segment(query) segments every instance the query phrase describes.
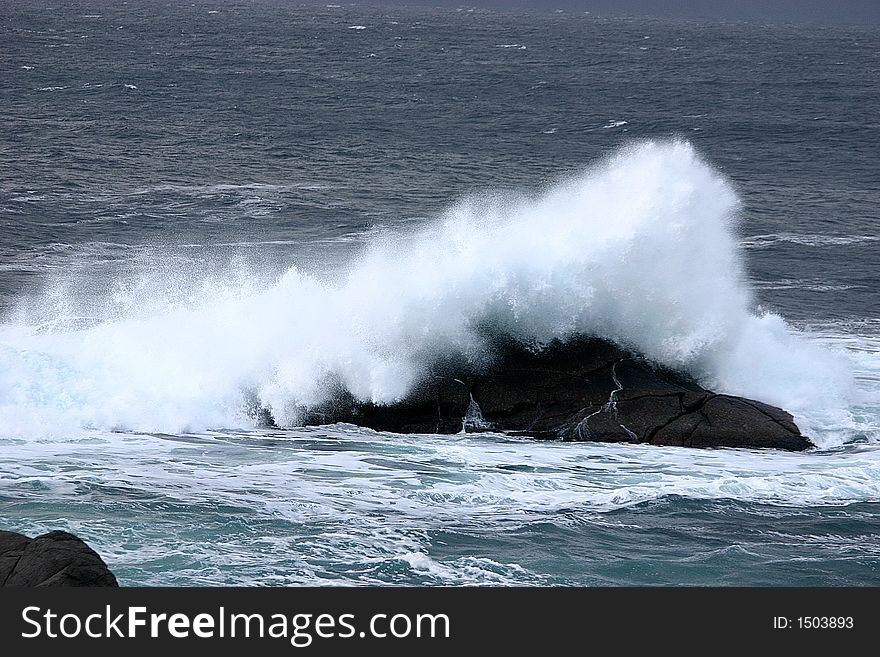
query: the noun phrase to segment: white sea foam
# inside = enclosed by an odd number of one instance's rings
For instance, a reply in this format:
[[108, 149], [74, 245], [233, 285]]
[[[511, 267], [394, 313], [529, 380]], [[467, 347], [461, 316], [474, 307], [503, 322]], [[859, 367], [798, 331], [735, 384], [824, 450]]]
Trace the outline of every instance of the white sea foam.
[[[61, 526], [86, 538], [133, 583], [247, 584], [401, 584], [400, 573], [423, 584], [553, 584], [557, 573], [545, 560], [571, 559], [571, 551], [545, 538], [569, 527], [581, 538], [606, 529], [626, 539], [650, 527], [654, 512], [622, 516], [616, 511], [664, 500], [736, 500], [754, 505], [747, 518], [766, 532], [768, 519], [779, 518], [780, 536], [765, 537], [769, 542], [810, 540], [803, 523], [817, 518], [815, 506], [831, 507], [880, 500], [880, 447], [864, 445], [808, 454], [743, 450], [696, 450], [630, 445], [566, 444], [505, 438], [494, 435], [410, 436], [378, 433], [340, 425], [325, 428], [264, 432], [219, 432], [180, 436], [92, 432], [86, 437], [39, 441], [0, 440], [0, 495], [18, 503], [6, 522], [15, 530], [35, 535]], [[848, 532], [844, 545], [870, 550], [872, 559], [880, 546], [860, 532]], [[698, 518], [712, 507], [692, 516], [712, 542], [721, 534]], [[544, 565], [520, 551], [535, 542]], [[27, 514], [31, 502], [60, 513]], [[169, 569], [155, 564], [179, 555], [186, 557]], [[674, 516], [692, 527], [690, 510]], [[815, 531], [824, 541], [836, 538], [821, 528]], [[717, 520], [729, 528], [735, 517]]]
[[819, 247], [832, 246], [847, 246], [880, 241], [880, 237], [869, 235], [834, 235], [784, 233], [750, 236], [741, 240], [740, 244], [746, 248], [761, 249], [781, 243], [790, 243], [805, 246]]
[[84, 314], [82, 301], [62, 279], [36, 304], [26, 304], [0, 330], [0, 426], [5, 435], [60, 434], [76, 426], [161, 431], [245, 425], [244, 400], [252, 395], [284, 425], [296, 425], [300, 408], [323, 400], [328, 380], [339, 380], [359, 399], [389, 404], [405, 396], [435, 354], [457, 351], [478, 361], [488, 356], [481, 331], [486, 325], [524, 342], [541, 343], [582, 333], [603, 336], [665, 365], [690, 371], [712, 388], [781, 405], [794, 413], [803, 430], [827, 447], [851, 437], [855, 427], [851, 406], [854, 388], [849, 360], [842, 349], [817, 346], [775, 315], [755, 313], [734, 229], [738, 201], [730, 186], [685, 142], [645, 143], [624, 149], [605, 162], [537, 194], [516, 197], [489, 195], [463, 200], [414, 234], [378, 233], [368, 238], [364, 254], [331, 281], [319, 280], [293, 268], [271, 283], [253, 272], [230, 271], [227, 278], [204, 277], [193, 285], [197, 273], [188, 262], [176, 277], [167, 275], [157, 287], [130, 279], [91, 282], [112, 301]]
[[774, 281], [767, 281], [756, 283], [756, 288], [764, 290], [774, 290], [797, 289], [820, 292], [836, 292], [854, 289], [867, 289], [866, 285], [833, 284], [818, 280], [792, 279], [781, 279]]

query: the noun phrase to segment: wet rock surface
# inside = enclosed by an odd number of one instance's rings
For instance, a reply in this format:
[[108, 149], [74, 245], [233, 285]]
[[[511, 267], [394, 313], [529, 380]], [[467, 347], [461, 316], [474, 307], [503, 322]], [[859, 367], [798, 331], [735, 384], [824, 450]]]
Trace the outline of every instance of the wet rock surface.
[[538, 438], [584, 441], [642, 443], [669, 446], [771, 448], [802, 451], [814, 445], [801, 434], [788, 411], [756, 401], [706, 390], [684, 374], [661, 368], [604, 340], [582, 338], [564, 343], [557, 342], [538, 352], [513, 343], [497, 345], [495, 364], [480, 371], [460, 361], [437, 362], [427, 377], [404, 400], [392, 405], [362, 404], [343, 391], [331, 402], [307, 414], [305, 424], [348, 422], [373, 429], [402, 433], [455, 433], [463, 431], [497, 431]]
[[90, 587], [94, 586], [111, 587], [118, 586], [116, 578], [98, 554], [79, 538], [67, 532], [55, 531], [32, 538], [14, 532], [0, 531], [0, 587], [46, 587], [67, 586]]

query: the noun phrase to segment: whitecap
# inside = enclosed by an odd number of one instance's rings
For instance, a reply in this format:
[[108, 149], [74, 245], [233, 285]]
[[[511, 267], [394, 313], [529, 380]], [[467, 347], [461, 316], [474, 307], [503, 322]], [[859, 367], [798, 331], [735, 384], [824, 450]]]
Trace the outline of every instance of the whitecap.
[[788, 243], [806, 246], [818, 247], [837, 246], [847, 246], [880, 241], [880, 237], [873, 235], [834, 235], [785, 232], [781, 233], [761, 234], [748, 237], [739, 241], [742, 247], [752, 249], [760, 249], [782, 243]]
[[773, 290], [800, 289], [809, 291], [822, 292], [836, 292], [854, 289], [867, 289], [866, 285], [838, 284], [834, 284], [816, 280], [796, 279], [777, 279], [779, 280], [761, 281], [755, 283], [756, 289]]
[[[690, 144], [676, 141], [638, 143], [538, 194], [474, 196], [459, 202], [415, 233], [376, 231], [363, 240], [366, 248], [348, 269], [321, 280], [294, 267], [275, 280], [248, 268], [227, 267], [228, 278], [173, 268], [157, 277], [154, 258], [143, 271], [89, 284], [110, 298], [81, 297], [73, 274], [55, 279], [39, 299], [20, 308], [0, 329], [0, 427], [12, 433], [76, 427], [177, 431], [187, 427], [247, 426], [242, 394], [247, 389], [283, 426], [296, 426], [300, 408], [326, 401], [328, 379], [340, 383], [357, 399], [385, 405], [405, 397], [436, 355], [457, 352], [480, 364], [488, 352], [482, 326], [525, 343], [540, 344], [581, 334], [602, 336], [668, 367], [689, 371], [709, 388], [778, 405], [792, 412], [806, 435], [825, 435], [822, 445], [844, 440], [828, 432], [852, 426], [852, 365], [847, 357], [814, 344], [776, 314], [756, 312], [736, 234], [738, 200], [730, 183], [702, 160]], [[93, 316], [88, 330], [64, 330], [69, 317]]]

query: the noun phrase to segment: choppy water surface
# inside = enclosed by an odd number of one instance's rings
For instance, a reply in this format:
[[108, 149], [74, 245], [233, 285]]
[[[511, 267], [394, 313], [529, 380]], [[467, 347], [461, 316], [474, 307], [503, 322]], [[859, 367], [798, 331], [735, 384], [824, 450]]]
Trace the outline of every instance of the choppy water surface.
[[[92, 543], [125, 584], [876, 585], [880, 579], [880, 297], [877, 293], [880, 34], [874, 29], [702, 23], [471, 11], [290, 7], [270, 3], [112, 6], [98, 2], [49, 9], [20, 3], [0, 8], [0, 443], [0, 526], [30, 534], [65, 527]], [[453, 350], [480, 359], [486, 324], [530, 343], [582, 333], [603, 335], [697, 376], [711, 387], [785, 406], [819, 447], [806, 454], [540, 442], [488, 434], [401, 436], [343, 426], [297, 429], [297, 412], [322, 398], [331, 379], [365, 400], [392, 401], [405, 393], [432, 355]], [[246, 412], [256, 399], [288, 428], [259, 431]]]

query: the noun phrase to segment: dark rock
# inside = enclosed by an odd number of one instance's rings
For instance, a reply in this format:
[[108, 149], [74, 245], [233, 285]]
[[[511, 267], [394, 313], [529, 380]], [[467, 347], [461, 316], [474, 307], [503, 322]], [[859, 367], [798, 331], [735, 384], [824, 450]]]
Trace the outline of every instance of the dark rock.
[[80, 539], [64, 531], [53, 531], [32, 539], [14, 532], [0, 531], [0, 586], [11, 587], [90, 586], [118, 586], [116, 579], [99, 555]]
[[661, 368], [604, 340], [582, 338], [563, 343], [558, 341], [539, 351], [506, 341], [496, 345], [494, 365], [479, 369], [460, 360], [437, 361], [421, 384], [399, 403], [385, 406], [358, 402], [341, 388], [333, 401], [308, 413], [305, 424], [347, 422], [374, 429], [402, 433], [450, 433], [489, 430], [543, 438], [583, 441], [642, 443], [694, 447], [766, 447], [797, 451], [813, 447], [801, 434], [787, 411], [756, 401], [710, 392], [682, 373]]

